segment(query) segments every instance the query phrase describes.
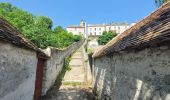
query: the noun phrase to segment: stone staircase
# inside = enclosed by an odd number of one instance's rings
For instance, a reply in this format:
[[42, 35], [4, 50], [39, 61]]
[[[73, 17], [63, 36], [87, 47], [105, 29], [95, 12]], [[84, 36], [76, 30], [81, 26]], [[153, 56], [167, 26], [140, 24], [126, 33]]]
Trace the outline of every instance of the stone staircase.
[[66, 72], [66, 74], [65, 74], [63, 82], [80, 82], [82, 83], [86, 81], [85, 76], [86, 72], [85, 71], [84, 59], [83, 54], [83, 47], [81, 47], [72, 55], [71, 59], [70, 64], [69, 64], [71, 68], [71, 70]]

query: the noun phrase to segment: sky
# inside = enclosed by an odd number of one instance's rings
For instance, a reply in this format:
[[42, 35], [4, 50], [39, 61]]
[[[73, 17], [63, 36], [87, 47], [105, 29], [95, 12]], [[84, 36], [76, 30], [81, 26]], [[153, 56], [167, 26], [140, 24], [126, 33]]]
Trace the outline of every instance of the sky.
[[88, 25], [89, 24], [98, 24], [116, 22], [126, 22], [130, 23], [137, 22], [141, 20], [155, 10], [156, 10], [156, 7], [154, 3], [154, 0], [0, 0], [0, 2], [8, 2], [16, 6], [37, 16], [46, 16], [52, 19], [54, 27], [59, 25], [65, 28], [69, 25], [77, 25], [80, 23], [81, 19], [85, 19]]

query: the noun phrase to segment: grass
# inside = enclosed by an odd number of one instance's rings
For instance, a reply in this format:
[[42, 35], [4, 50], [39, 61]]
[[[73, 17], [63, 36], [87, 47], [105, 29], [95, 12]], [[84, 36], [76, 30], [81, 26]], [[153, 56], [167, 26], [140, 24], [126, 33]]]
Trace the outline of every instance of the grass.
[[84, 85], [84, 83], [78, 82], [63, 82], [63, 85], [73, 86], [77, 86]]

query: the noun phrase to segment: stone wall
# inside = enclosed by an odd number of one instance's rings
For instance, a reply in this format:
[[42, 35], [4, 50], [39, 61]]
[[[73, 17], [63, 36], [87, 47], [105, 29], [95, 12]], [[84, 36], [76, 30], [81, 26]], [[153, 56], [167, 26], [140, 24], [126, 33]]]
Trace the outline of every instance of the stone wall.
[[85, 60], [84, 63], [86, 75], [86, 81], [90, 86], [92, 82], [92, 74], [89, 60], [88, 55], [85, 50], [87, 43], [87, 41], [85, 41], [82, 47], [83, 47], [83, 59]]
[[30, 51], [25, 49], [19, 48], [8, 43], [0, 41], [0, 82], [0, 100], [33, 100], [35, 85], [36, 69], [37, 63], [36, 52], [34, 51]]
[[93, 62], [93, 90], [96, 95], [99, 99], [106, 100], [170, 100], [170, 46], [160, 46], [162, 47], [148, 48], [146, 49], [141, 51], [137, 51], [123, 52], [115, 53], [109, 56], [104, 56], [99, 58], [95, 58]]
[[43, 81], [42, 95], [45, 95], [46, 93], [55, 82], [56, 79], [59, 74], [62, 70], [64, 62], [64, 59], [69, 56], [83, 44], [84, 40], [80, 41], [76, 43], [73, 44], [67, 48], [62, 50], [55, 48], [51, 48], [53, 47], [48, 48], [45, 50], [43, 51], [52, 58], [48, 59], [44, 68]]

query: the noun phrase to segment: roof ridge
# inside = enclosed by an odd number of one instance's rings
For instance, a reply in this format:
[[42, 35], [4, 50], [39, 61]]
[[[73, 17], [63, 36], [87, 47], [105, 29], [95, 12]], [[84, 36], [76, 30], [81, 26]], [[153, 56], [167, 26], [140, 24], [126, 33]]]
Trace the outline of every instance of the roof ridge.
[[[156, 36], [155, 34], [157, 34], [157, 39], [159, 35], [160, 37], [161, 39], [161, 35], [163, 35], [163, 32], [164, 30], [164, 35], [167, 30], [165, 27], [162, 31], [158, 31], [161, 32], [162, 32], [162, 34], [160, 33], [153, 33], [158, 29], [161, 27], [159, 27], [156, 29], [153, 27], [157, 25], [154, 25], [156, 22], [155, 20], [157, 20], [157, 22], [163, 22], [164, 20], [162, 21], [157, 19], [163, 18], [162, 17], [163, 15], [166, 14], [170, 16], [170, 2], [168, 2], [160, 7], [155, 11], [153, 12], [148, 16], [143, 19], [133, 26], [131, 27], [121, 34], [120, 34], [116, 37], [107, 43], [104, 47], [99, 49], [100, 50], [95, 51], [94, 55], [93, 53], [93, 58], [99, 57], [110, 53], [113, 52], [115, 52], [123, 50], [127, 48], [133, 48], [130, 46], [140, 47], [140, 45], [139, 44], [144, 42], [148, 42], [148, 41], [152, 42], [154, 37], [152, 36]], [[146, 31], [147, 27], [148, 28], [153, 32], [149, 33], [148, 32], [144, 34], [145, 33], [141, 32], [142, 28], [145, 29], [144, 31]], [[132, 37], [134, 39], [138, 39], [136, 41], [140, 42], [135, 44], [135, 41], [136, 40], [131, 41]], [[168, 23], [169, 27], [169, 31], [170, 29], [170, 23], [166, 22], [164, 22], [164, 25], [166, 28], [165, 23]], [[148, 46], [151, 44], [147, 44]], [[164, 39], [163, 36], [162, 39]], [[168, 16], [167, 19], [169, 18]], [[155, 29], [155, 31], [154, 30], [152, 29]], [[161, 42], [163, 41], [158, 41]], [[168, 34], [167, 32], [166, 34]], [[152, 26], [149, 26], [150, 25]], [[145, 40], [142, 40], [143, 39]], [[125, 44], [122, 44], [123, 43]]]

